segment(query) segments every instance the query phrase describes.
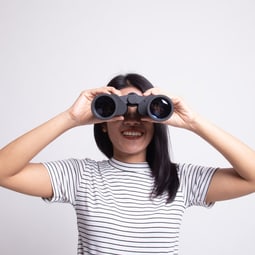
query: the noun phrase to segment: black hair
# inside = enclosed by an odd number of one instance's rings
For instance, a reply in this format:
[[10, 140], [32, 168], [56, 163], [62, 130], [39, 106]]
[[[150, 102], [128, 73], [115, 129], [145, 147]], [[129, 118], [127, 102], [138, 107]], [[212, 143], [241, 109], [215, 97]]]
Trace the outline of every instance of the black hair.
[[[172, 202], [176, 195], [177, 191], [179, 187], [179, 181], [176, 164], [172, 162], [170, 158], [168, 126], [160, 123], [154, 123], [154, 134], [152, 139], [147, 149], [146, 159], [151, 169], [154, 180], [154, 186], [152, 194], [156, 197], [162, 195], [164, 192], [168, 192], [168, 197], [167, 202]], [[132, 85], [137, 88], [143, 92], [144, 92], [154, 86], [144, 77], [138, 74], [130, 73], [126, 75], [119, 75], [115, 77], [109, 82], [107, 86], [111, 86], [117, 89], [121, 89]], [[94, 135], [96, 143], [99, 149], [109, 158], [113, 158], [113, 147], [112, 143], [109, 138], [107, 132], [103, 132], [102, 128], [102, 124], [94, 124]]]

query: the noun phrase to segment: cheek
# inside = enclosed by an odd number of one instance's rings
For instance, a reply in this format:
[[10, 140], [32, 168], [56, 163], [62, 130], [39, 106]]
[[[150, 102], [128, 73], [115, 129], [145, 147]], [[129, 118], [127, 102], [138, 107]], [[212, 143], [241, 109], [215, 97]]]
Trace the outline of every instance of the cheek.
[[149, 140], [151, 141], [154, 135], [154, 126], [152, 126], [147, 130], [149, 130], [148, 134], [149, 132]]
[[118, 135], [118, 126], [116, 124], [112, 123], [107, 123], [106, 126], [106, 132], [107, 132], [109, 137], [111, 141], [115, 139], [116, 139], [116, 138]]

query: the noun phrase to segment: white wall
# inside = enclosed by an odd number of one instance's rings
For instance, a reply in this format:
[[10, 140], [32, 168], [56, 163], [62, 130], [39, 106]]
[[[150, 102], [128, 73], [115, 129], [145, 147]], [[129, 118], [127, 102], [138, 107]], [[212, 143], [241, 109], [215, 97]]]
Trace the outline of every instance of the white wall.
[[[251, 0], [219, 0], [211, 1], [197, 0], [191, 1], [153, 0], [96, 0], [90, 1], [44, 0], [0, 0], [0, 82], [1, 86], [0, 101], [1, 126], [0, 131], [0, 143], [1, 147], [19, 135], [41, 123], [67, 108], [76, 98], [81, 90], [105, 85], [112, 77], [119, 73], [134, 72], [143, 74], [157, 86], [181, 96], [200, 113], [255, 148], [254, 93], [252, 89], [255, 84], [255, 2]], [[49, 205], [36, 198], [23, 195], [0, 188], [0, 254], [8, 255], [23, 254], [29, 255], [58, 254], [67, 255], [76, 254], [77, 232], [74, 212], [70, 206], [61, 204]], [[197, 255], [232, 254], [230, 255], [254, 254], [255, 204], [255, 194], [244, 198], [216, 204], [213, 209], [193, 208], [187, 211], [182, 229], [181, 244], [181, 254]], [[103, 155], [98, 152], [92, 137], [92, 127], [87, 126], [75, 129], [65, 134], [36, 157], [34, 161], [45, 161], [70, 157], [90, 157], [101, 159]], [[171, 128], [171, 134], [175, 160], [217, 166], [228, 166], [227, 162], [216, 152], [198, 137], [185, 131]]]

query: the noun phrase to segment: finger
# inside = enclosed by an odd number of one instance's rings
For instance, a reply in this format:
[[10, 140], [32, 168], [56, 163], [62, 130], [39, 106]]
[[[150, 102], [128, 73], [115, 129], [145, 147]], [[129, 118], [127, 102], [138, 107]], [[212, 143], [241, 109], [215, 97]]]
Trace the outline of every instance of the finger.
[[101, 94], [115, 94], [120, 95], [120, 91], [117, 89], [113, 87], [107, 86], [103, 86], [105, 87], [93, 88], [95, 89], [84, 90], [83, 93], [88, 94], [90, 94], [94, 96]]
[[109, 122], [120, 121], [124, 120], [124, 116], [116, 116], [112, 118], [106, 121]]
[[145, 122], [156, 123], [164, 123], [162, 121], [158, 121], [149, 117], [143, 117], [142, 116], [141, 121]]
[[106, 93], [113, 94], [117, 94], [115, 95], [121, 96], [121, 91], [115, 88], [116, 87], [107, 86], [103, 88], [107, 89], [106, 90]]
[[150, 89], [149, 89], [144, 92], [143, 94], [144, 96], [155, 95], [162, 94], [161, 89], [159, 88], [155, 87]]

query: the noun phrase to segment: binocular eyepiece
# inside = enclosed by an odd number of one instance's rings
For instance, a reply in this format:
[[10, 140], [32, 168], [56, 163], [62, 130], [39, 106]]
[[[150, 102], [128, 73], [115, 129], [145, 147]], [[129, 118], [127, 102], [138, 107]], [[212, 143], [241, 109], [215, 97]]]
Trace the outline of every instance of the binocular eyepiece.
[[138, 113], [142, 116], [148, 116], [152, 119], [158, 121], [163, 121], [169, 119], [173, 112], [173, 105], [171, 100], [166, 96], [162, 95], [158, 95], [140, 96], [135, 93], [131, 93], [124, 96], [118, 96], [114, 94], [103, 94], [96, 96], [92, 102], [91, 109], [94, 116], [100, 119], [104, 120], [108, 120], [116, 116], [125, 115], [128, 109], [128, 106], [137, 106]]

